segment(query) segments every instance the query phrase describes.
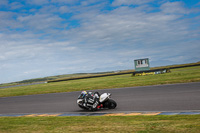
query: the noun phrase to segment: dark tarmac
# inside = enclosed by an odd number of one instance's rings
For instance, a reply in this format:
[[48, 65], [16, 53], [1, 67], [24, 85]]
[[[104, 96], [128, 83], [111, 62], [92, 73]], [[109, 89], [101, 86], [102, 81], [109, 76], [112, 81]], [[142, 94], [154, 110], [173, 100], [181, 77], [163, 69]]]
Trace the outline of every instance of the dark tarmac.
[[[187, 112], [200, 111], [200, 82], [193, 83], [174, 84], [166, 85], [159, 85], [151, 86], [135, 87], [121, 88], [111, 89], [97, 90], [101, 93], [107, 92], [112, 93], [111, 98], [115, 100], [118, 105], [116, 109], [110, 110], [101, 110], [96, 113], [106, 113], [129, 112], [151, 112], [155, 111], [163, 112], [161, 111], [167, 112], [167, 111], [171, 112], [175, 111], [181, 112], [185, 111]], [[6, 97], [0, 98], [0, 114], [9, 114], [32, 113], [86, 113], [88, 112], [79, 108], [76, 103], [77, 98], [80, 92], [72, 92], [68, 93], [60, 93], [46, 94], [34, 95], [11, 97]]]

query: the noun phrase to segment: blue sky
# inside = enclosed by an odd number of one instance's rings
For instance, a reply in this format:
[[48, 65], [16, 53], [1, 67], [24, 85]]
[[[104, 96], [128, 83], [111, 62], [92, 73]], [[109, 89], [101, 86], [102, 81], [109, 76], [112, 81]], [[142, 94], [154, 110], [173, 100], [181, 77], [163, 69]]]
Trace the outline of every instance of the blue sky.
[[118, 70], [134, 69], [134, 59], [143, 58], [150, 58], [150, 66], [158, 66], [187, 63], [200, 61], [200, 1], [198, 0], [105, 0], [0, 0], [0, 83], [5, 83], [34, 78], [64, 74], [78, 73], [83, 72], [96, 72]]

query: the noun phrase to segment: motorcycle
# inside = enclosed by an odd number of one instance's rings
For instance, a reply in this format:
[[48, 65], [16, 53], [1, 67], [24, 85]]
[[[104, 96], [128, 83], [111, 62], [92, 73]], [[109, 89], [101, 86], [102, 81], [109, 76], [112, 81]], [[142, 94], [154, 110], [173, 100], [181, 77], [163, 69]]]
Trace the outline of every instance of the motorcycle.
[[[97, 110], [93, 110], [91, 111], [95, 111], [101, 109], [115, 109], [117, 105], [117, 104], [114, 100], [109, 97], [111, 97], [111, 93], [104, 93], [100, 95], [99, 98], [99, 103], [96, 109]], [[79, 95], [77, 102], [78, 106], [83, 109], [86, 110], [91, 110], [91, 109], [90, 107], [86, 106], [85, 106], [84, 102], [84, 98], [83, 98], [80, 96]]]

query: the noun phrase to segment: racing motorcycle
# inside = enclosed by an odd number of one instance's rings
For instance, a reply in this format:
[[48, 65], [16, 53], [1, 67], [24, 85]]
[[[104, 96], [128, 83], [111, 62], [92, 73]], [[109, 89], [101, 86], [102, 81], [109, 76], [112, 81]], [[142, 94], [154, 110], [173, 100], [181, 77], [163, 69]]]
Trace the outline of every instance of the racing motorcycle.
[[[96, 110], [91, 110], [93, 111], [95, 111], [101, 109], [112, 109], [116, 108], [117, 104], [114, 100], [109, 97], [111, 97], [111, 93], [104, 93], [100, 95], [99, 98], [99, 102], [98, 106]], [[92, 109], [89, 107], [84, 105], [84, 98], [83, 98], [80, 96], [79, 95], [77, 102], [78, 106], [81, 108], [85, 110], [90, 110]]]

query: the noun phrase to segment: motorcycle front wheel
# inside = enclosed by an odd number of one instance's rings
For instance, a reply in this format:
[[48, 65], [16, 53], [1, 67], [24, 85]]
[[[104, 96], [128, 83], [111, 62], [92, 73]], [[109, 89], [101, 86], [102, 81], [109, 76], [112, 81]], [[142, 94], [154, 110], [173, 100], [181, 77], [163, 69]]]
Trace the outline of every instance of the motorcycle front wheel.
[[108, 100], [109, 104], [108, 108], [111, 109], [112, 109], [116, 108], [117, 104], [114, 100], [110, 99]]

